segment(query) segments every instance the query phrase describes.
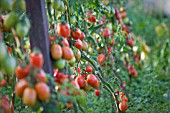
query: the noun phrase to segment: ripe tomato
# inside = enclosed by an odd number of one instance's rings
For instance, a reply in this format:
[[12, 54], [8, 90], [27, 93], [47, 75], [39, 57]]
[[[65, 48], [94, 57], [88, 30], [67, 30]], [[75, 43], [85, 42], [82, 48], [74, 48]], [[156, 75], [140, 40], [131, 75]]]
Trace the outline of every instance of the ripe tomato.
[[6, 80], [4, 79], [3, 78], [0, 82], [0, 87], [2, 87], [6, 85]]
[[131, 48], [133, 45], [133, 38], [127, 39], [129, 38], [126, 38], [126, 42]]
[[128, 109], [128, 106], [126, 102], [124, 101], [119, 103], [119, 107], [120, 111], [124, 112], [125, 111]]
[[7, 54], [6, 46], [4, 42], [0, 41], [0, 61], [3, 61], [5, 58]]
[[10, 110], [10, 101], [6, 100], [7, 99], [2, 99], [2, 101], [0, 101], [0, 107], [2, 107], [3, 111], [3, 113], [11, 113]]
[[54, 42], [56, 40], [56, 36], [49, 36], [50, 42]]
[[68, 75], [65, 74], [58, 71], [58, 73], [57, 71], [54, 75], [55, 82], [60, 83], [58, 84], [62, 84], [68, 79]]
[[40, 82], [35, 85], [35, 89], [37, 93], [38, 98], [42, 101], [46, 101], [50, 96], [50, 90], [48, 86], [47, 87], [46, 83], [42, 82]]
[[79, 51], [78, 51], [75, 56], [77, 61], [80, 60], [81, 56], [81, 52]]
[[67, 60], [71, 60], [72, 59], [74, 55], [73, 52], [69, 47], [65, 46], [62, 48], [63, 56], [63, 58]]
[[71, 30], [70, 32], [70, 27], [68, 23], [64, 24], [60, 23], [57, 25], [57, 33], [61, 36], [65, 38], [68, 38], [70, 36]]
[[44, 70], [41, 69], [39, 73], [35, 76], [35, 79], [39, 81], [40, 82], [47, 82], [46, 73], [45, 74]]
[[15, 94], [21, 98], [22, 98], [23, 94], [23, 93], [25, 89], [26, 88], [30, 85], [29, 84], [25, 79], [20, 79], [22, 80], [18, 80], [20, 81], [16, 84], [15, 89]]
[[65, 59], [60, 58], [59, 60], [53, 61], [53, 64], [54, 68], [61, 69], [63, 69], [64, 68], [66, 63]]
[[94, 69], [90, 66], [87, 66], [86, 71], [87, 72], [92, 72], [93, 70]]
[[98, 80], [97, 83], [92, 86], [93, 88], [98, 89], [100, 85], [100, 82]]
[[96, 21], [96, 17], [94, 15], [90, 15], [88, 18], [89, 21], [93, 23], [97, 22]]
[[105, 55], [104, 54], [100, 54], [97, 58], [97, 60], [101, 66], [104, 64], [105, 59]]
[[86, 84], [85, 80], [83, 76], [79, 76], [74, 80], [77, 82], [80, 87], [80, 88], [84, 88]]
[[65, 37], [61, 42], [62, 47], [63, 46], [65, 46], [69, 47], [69, 43], [67, 39]]
[[43, 55], [40, 53], [36, 53], [32, 52], [30, 55], [30, 60], [31, 64], [37, 68], [42, 68], [44, 62]]
[[87, 76], [87, 80], [88, 84], [92, 86], [92, 87], [98, 83], [98, 79], [92, 74], [90, 74]]
[[81, 36], [81, 30], [77, 28], [76, 31], [72, 31], [72, 35], [75, 40], [79, 39]]
[[117, 8], [113, 8], [115, 9], [115, 15], [117, 20], [120, 21], [121, 19], [121, 15], [118, 9]]
[[108, 38], [110, 35], [110, 30], [107, 28], [106, 27], [103, 31], [103, 36], [104, 38]]
[[78, 49], [81, 50], [83, 47], [82, 41], [79, 39], [77, 39], [75, 43], [74, 42], [74, 46]]
[[128, 99], [127, 97], [123, 97], [122, 99], [125, 103], [126, 101], [127, 103]]
[[28, 65], [24, 67], [18, 66], [16, 68], [15, 73], [17, 78], [20, 79], [25, 78], [27, 75], [28, 77], [28, 75], [30, 71], [30, 66]]
[[32, 88], [28, 87], [24, 90], [23, 95], [23, 103], [28, 106], [30, 107], [34, 106], [35, 103], [37, 98], [37, 94], [35, 90]]
[[55, 45], [51, 45], [51, 50], [50, 48], [51, 52], [51, 55], [54, 60], [57, 60], [61, 58], [62, 56], [62, 49], [60, 45], [58, 44], [53, 44]]
[[108, 48], [108, 54], [110, 55], [112, 52], [112, 47], [110, 46], [108, 46], [107, 50]]
[[83, 40], [82, 43], [82, 48], [84, 51], [88, 50], [88, 43], [87, 42]]
[[81, 32], [81, 35], [79, 39], [82, 40], [84, 40], [85, 36], [84, 32]]
[[98, 96], [100, 95], [100, 90], [95, 90], [95, 95]]

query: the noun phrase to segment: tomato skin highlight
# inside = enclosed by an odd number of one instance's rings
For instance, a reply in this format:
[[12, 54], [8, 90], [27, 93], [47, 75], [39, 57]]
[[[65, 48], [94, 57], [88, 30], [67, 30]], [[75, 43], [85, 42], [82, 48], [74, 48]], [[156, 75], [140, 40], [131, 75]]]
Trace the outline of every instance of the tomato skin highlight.
[[47, 87], [46, 83], [42, 82], [40, 82], [36, 84], [35, 87], [36, 93], [37, 91], [37, 96], [40, 100], [45, 101], [50, 97], [50, 90], [48, 86]]
[[41, 54], [32, 52], [30, 55], [30, 60], [31, 64], [37, 68], [42, 68], [44, 62], [43, 55]]
[[71, 32], [70, 27], [68, 23], [64, 24], [60, 23], [57, 25], [57, 33], [61, 36], [65, 38], [68, 38], [70, 36]]
[[28, 65], [24, 67], [18, 66], [16, 67], [15, 74], [18, 79], [22, 79], [28, 76], [30, 71], [30, 66]]
[[24, 91], [23, 94], [23, 103], [28, 106], [30, 107], [34, 106], [35, 103], [37, 98], [37, 94], [35, 90], [32, 88], [27, 87]]

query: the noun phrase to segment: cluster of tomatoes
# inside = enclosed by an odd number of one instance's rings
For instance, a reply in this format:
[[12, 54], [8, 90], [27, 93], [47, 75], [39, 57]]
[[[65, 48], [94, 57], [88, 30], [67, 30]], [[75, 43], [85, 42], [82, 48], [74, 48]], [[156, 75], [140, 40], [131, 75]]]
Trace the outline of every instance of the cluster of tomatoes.
[[47, 79], [46, 74], [43, 70], [42, 68], [44, 60], [42, 54], [38, 52], [32, 52], [30, 55], [30, 62], [23, 64], [25, 63], [22, 63], [16, 67], [15, 74], [18, 79], [18, 81], [16, 85], [15, 86], [15, 94], [19, 97], [23, 99], [23, 103], [28, 106], [33, 107], [38, 99], [40, 101], [45, 101], [49, 99], [50, 97], [50, 90], [46, 82], [47, 82]]
[[124, 93], [125, 92], [119, 92], [120, 97], [121, 101], [119, 103], [119, 107], [120, 111], [125, 112], [128, 108], [127, 102], [128, 100]]

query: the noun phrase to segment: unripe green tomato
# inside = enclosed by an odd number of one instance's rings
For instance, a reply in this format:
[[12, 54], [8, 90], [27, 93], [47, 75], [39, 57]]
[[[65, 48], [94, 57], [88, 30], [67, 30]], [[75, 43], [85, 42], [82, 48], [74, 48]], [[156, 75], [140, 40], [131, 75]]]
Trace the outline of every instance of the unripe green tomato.
[[6, 54], [7, 56], [7, 51], [5, 43], [2, 41], [0, 41], [0, 62], [4, 60], [5, 60]]
[[55, 68], [62, 69], [65, 67], [65, 63], [66, 63], [65, 59], [59, 58], [61, 59], [53, 61], [53, 65]]
[[69, 63], [72, 67], [75, 63], [76, 61], [76, 58], [74, 56], [70, 61], [69, 59]]
[[60, 6], [58, 10], [61, 11], [65, 11], [65, 8], [64, 3], [65, 2], [61, 1], [59, 2]]
[[26, 5], [25, 0], [20, 0], [18, 4], [19, 4], [19, 8], [24, 11], [26, 10]]
[[90, 47], [88, 50], [91, 56], [93, 53], [93, 49]]
[[23, 23], [27, 25], [28, 29], [30, 29], [31, 25], [29, 20], [28, 17], [26, 17], [22, 20], [23, 22]]
[[16, 31], [17, 35], [21, 38], [25, 36], [26, 36], [29, 31], [29, 29], [26, 24], [25, 24], [21, 22], [20, 22], [18, 23], [17, 23], [16, 27]]
[[15, 25], [19, 18], [18, 14], [14, 12], [10, 12], [12, 13], [9, 13], [7, 17], [4, 21], [5, 28], [6, 27], [9, 29], [13, 27]]
[[13, 75], [14, 74], [17, 63], [15, 57], [11, 56], [7, 56], [4, 61], [2, 65], [2, 67], [7, 75]]
[[60, 6], [60, 3], [59, 5], [58, 0], [53, 0], [52, 5], [53, 9], [54, 9], [58, 10]]
[[70, 21], [71, 24], [75, 24], [76, 22], [76, 17], [75, 16], [71, 16]]
[[13, 2], [13, 0], [0, 0], [0, 10], [11, 10]]

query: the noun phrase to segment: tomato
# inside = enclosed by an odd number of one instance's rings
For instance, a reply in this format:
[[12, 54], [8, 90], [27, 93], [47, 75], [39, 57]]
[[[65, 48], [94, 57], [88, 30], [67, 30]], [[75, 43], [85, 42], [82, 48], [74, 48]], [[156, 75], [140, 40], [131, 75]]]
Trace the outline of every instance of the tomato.
[[110, 30], [107, 28], [106, 27], [103, 31], [103, 36], [104, 38], [108, 38], [110, 35]]
[[11, 56], [7, 56], [3, 64], [3, 68], [4, 68], [6, 74], [9, 75], [13, 75], [14, 74], [17, 63], [15, 57]]
[[128, 106], [126, 102], [124, 101], [119, 103], [119, 107], [120, 111], [124, 112], [125, 111], [128, 109]]
[[94, 69], [90, 66], [89, 65], [86, 69], [86, 72], [92, 72], [93, 70]]
[[80, 60], [81, 56], [81, 52], [79, 51], [78, 51], [75, 56], [77, 61]]
[[53, 0], [52, 5], [52, 7], [58, 11], [64, 11], [65, 9], [64, 2], [60, 0]]
[[126, 38], [126, 42], [131, 48], [133, 45], [133, 38], [127, 39], [129, 38]]
[[60, 72], [56, 72], [54, 75], [55, 82], [60, 83], [58, 84], [62, 84], [68, 79], [68, 75], [64, 74]]
[[79, 39], [82, 40], [84, 40], [85, 36], [84, 32], [81, 32], [81, 35]]
[[75, 16], [71, 16], [70, 21], [71, 24], [75, 24], [76, 22], [77, 21]]
[[125, 11], [121, 13], [121, 17], [124, 19], [127, 15], [126, 11]]
[[15, 74], [18, 79], [20, 79], [24, 78], [29, 75], [30, 70], [30, 66], [28, 65], [24, 67], [18, 66], [16, 67]]
[[98, 79], [92, 74], [90, 74], [87, 76], [87, 80], [88, 84], [92, 86], [93, 88], [97, 83], [98, 85]]
[[104, 54], [100, 54], [97, 58], [97, 60], [101, 66], [104, 65], [105, 59], [105, 55]]
[[10, 12], [4, 22], [4, 26], [8, 28], [9, 29], [10, 29], [15, 25], [19, 18], [18, 14], [14, 13], [16, 12], [11, 12], [11, 14]]
[[[74, 88], [72, 88], [71, 89], [69, 88], [69, 90], [71, 90], [71, 93], [72, 95], [75, 96], [75, 95], [80, 95], [80, 91], [79, 90], [76, 90], [76, 89], [80, 89], [79, 84], [76, 81], [73, 80], [69, 83], [72, 84], [74, 86]], [[75, 89], [75, 88], [77, 88]]]
[[117, 20], [120, 21], [121, 19], [121, 15], [118, 9], [117, 8], [113, 8], [115, 9], [115, 15]]
[[84, 88], [86, 84], [85, 80], [83, 76], [79, 76], [74, 80], [77, 82], [80, 87], [80, 88]]
[[46, 83], [42, 82], [40, 82], [35, 85], [35, 89], [37, 93], [38, 98], [42, 101], [46, 101], [50, 96], [50, 90], [48, 86], [47, 87]]
[[123, 97], [122, 99], [125, 103], [126, 101], [127, 103], [128, 99], [127, 97]]
[[100, 96], [100, 90], [95, 90], [95, 94], [96, 96]]
[[30, 54], [30, 60], [31, 64], [37, 68], [42, 68], [44, 62], [43, 55], [41, 53], [37, 53], [33, 52]]
[[132, 68], [130, 71], [130, 75], [135, 78], [139, 75], [138, 74], [135, 68]]
[[51, 45], [51, 50], [50, 48], [51, 52], [51, 55], [54, 60], [57, 60], [61, 58], [62, 56], [62, 49], [60, 45], [58, 44], [53, 44], [55, 45]]
[[26, 24], [25, 24], [21, 22], [20, 22], [16, 24], [16, 31], [17, 35], [21, 38], [25, 37], [28, 33], [29, 31], [29, 29]]
[[11, 10], [13, 2], [13, 0], [0, 0], [0, 10]]
[[12, 55], [13, 54], [12, 49], [10, 46], [7, 47], [8, 53]]
[[2, 99], [2, 101], [0, 101], [0, 107], [2, 107], [3, 111], [3, 113], [11, 113], [10, 108], [10, 101], [6, 100], [7, 99]]
[[93, 23], [97, 22], [96, 21], [96, 17], [93, 15], [92, 15], [88, 17], [88, 20]]
[[37, 98], [37, 94], [35, 90], [32, 88], [28, 87], [24, 90], [23, 95], [23, 103], [28, 106], [30, 107], [34, 106], [35, 103]]
[[79, 39], [77, 39], [75, 43], [74, 42], [74, 46], [78, 49], [81, 50], [83, 46], [82, 41]]
[[90, 47], [88, 50], [90, 55], [94, 54], [93, 53], [93, 49]]
[[69, 59], [69, 63], [72, 67], [75, 63], [76, 61], [76, 58], [74, 56], [70, 61]]
[[71, 60], [74, 56], [73, 52], [69, 47], [65, 46], [62, 48], [63, 56], [62, 57], [67, 60]]
[[81, 30], [77, 28], [76, 31], [72, 31], [72, 35], [75, 40], [79, 39], [81, 36]]
[[30, 85], [29, 84], [25, 79], [20, 79], [22, 80], [18, 80], [20, 81], [16, 84], [15, 89], [15, 94], [21, 98], [22, 98], [23, 94], [23, 93], [25, 89], [26, 88]]
[[71, 30], [70, 32], [70, 27], [68, 23], [64, 24], [60, 23], [57, 25], [57, 33], [61, 36], [65, 38], [68, 38], [70, 36]]
[[110, 55], [112, 52], [112, 47], [110, 46], [108, 46], [107, 50], [108, 48], [108, 54]]
[[2, 41], [0, 41], [0, 61], [3, 61], [5, 58], [7, 54], [6, 46], [4, 42]]
[[73, 80], [70, 82], [75, 88], [80, 89], [80, 87], [78, 83], [75, 81]]
[[131, 65], [129, 65], [128, 68], [129, 71], [133, 69], [133, 66]]
[[97, 83], [92, 86], [93, 88], [98, 89], [100, 85], [100, 82], [98, 80]]
[[18, 4], [19, 4], [19, 8], [23, 11], [27, 10], [26, 9], [26, 4], [24, 0], [20, 0]]
[[0, 82], [0, 87], [2, 87], [6, 85], [6, 80], [4, 79], [3, 78]]
[[62, 69], [65, 67], [66, 61], [65, 59], [60, 58], [59, 60], [53, 61], [53, 65], [55, 68]]
[[87, 42], [83, 40], [82, 43], [82, 48], [84, 51], [88, 50], [88, 43]]
[[124, 67], [128, 66], [127, 65], [126, 61], [123, 61], [123, 62]]
[[65, 46], [69, 47], [69, 43], [67, 39], [65, 37], [61, 42], [62, 47], [63, 46]]
[[42, 68], [39, 73], [35, 76], [35, 79], [39, 81], [40, 82], [47, 82], [46, 74]]
[[128, 32], [129, 30], [129, 28], [127, 26], [123, 25], [122, 28], [123, 31]]
[[79, 73], [77, 74], [81, 74], [81, 69], [78, 67], [76, 71]]
[[50, 42], [54, 42], [56, 40], [56, 36], [49, 36]]

